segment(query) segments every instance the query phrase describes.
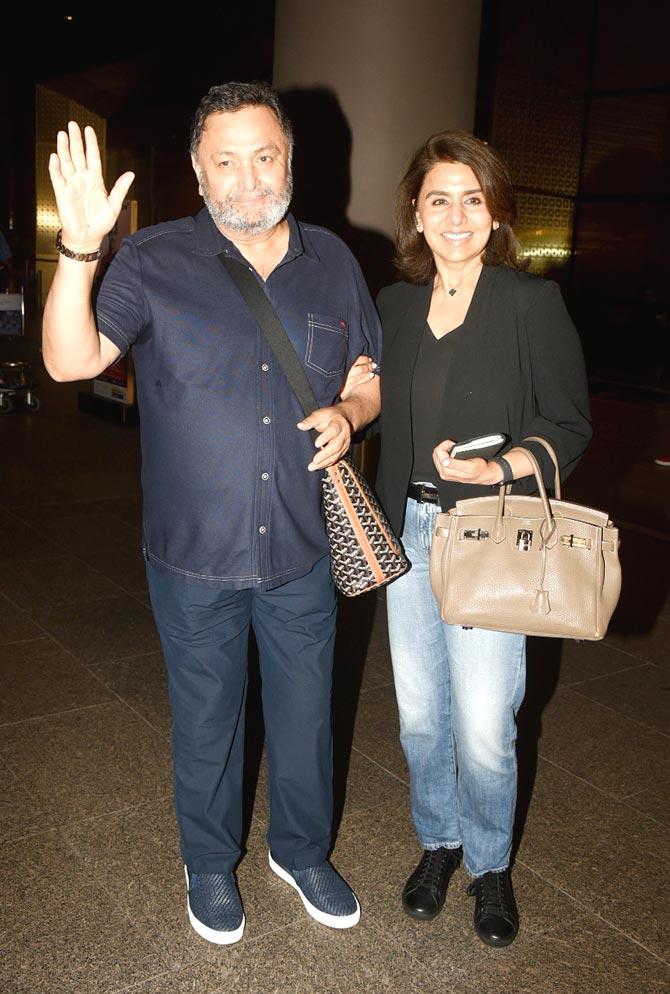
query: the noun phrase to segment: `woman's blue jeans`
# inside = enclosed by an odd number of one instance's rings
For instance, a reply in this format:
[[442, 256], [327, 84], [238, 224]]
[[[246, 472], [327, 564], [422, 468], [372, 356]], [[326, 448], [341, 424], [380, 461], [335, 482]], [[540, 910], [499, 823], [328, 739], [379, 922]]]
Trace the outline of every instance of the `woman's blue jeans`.
[[438, 506], [408, 499], [402, 542], [413, 568], [387, 588], [388, 623], [396, 692], [399, 708], [401, 741], [409, 768], [411, 812], [419, 840], [424, 849], [464, 847], [464, 865], [472, 877], [507, 868], [510, 858], [517, 787], [516, 738], [516, 716], [525, 692], [525, 636], [449, 625], [442, 621], [429, 583], [428, 558]]

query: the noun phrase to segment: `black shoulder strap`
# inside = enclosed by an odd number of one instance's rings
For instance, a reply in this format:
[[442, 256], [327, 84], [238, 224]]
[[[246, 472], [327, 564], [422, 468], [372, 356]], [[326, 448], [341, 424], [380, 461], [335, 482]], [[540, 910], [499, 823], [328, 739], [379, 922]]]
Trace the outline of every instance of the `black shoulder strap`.
[[218, 258], [233, 280], [264, 334], [280, 365], [306, 416], [318, 409], [319, 405], [307, 377], [303, 366], [278, 316], [254, 274], [242, 263], [222, 252]]

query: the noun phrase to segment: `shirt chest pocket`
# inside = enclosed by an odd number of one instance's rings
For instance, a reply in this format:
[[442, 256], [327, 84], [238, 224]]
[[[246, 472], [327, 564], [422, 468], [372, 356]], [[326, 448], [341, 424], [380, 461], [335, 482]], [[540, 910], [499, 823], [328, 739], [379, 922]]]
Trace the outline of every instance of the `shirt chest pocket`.
[[307, 366], [329, 376], [336, 375], [343, 373], [346, 366], [348, 351], [348, 325], [344, 319], [316, 313], [308, 313], [307, 346], [306, 344], [305, 362]]

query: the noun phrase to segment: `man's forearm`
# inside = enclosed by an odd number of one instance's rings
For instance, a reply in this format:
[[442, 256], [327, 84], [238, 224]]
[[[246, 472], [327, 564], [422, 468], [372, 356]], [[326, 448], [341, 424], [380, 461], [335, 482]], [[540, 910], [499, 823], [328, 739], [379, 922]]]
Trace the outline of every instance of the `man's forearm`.
[[380, 386], [379, 377], [375, 376], [372, 380], [354, 388], [348, 398], [340, 403], [337, 408], [347, 419], [351, 424], [353, 432], [357, 432], [371, 422], [379, 415], [381, 407], [380, 398]]
[[71, 260], [61, 255], [45, 306], [43, 322], [43, 358], [48, 372], [55, 380], [71, 380], [91, 378], [99, 374], [114, 359], [101, 355], [101, 341], [97, 330], [91, 303], [91, 292], [97, 263]]

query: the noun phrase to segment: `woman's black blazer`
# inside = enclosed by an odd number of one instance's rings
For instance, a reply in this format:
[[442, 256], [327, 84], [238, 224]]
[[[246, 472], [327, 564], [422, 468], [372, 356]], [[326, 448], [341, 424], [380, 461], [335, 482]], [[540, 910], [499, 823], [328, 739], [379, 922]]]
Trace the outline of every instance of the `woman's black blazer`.
[[[552, 443], [558, 455], [562, 480], [571, 472], [584, 451], [591, 436], [587, 382], [581, 345], [556, 283], [503, 266], [483, 268], [463, 328], [465, 347], [458, 349], [445, 372], [444, 397], [452, 414], [441, 419], [441, 438], [463, 439], [493, 432], [504, 432], [515, 445], [529, 435], [540, 435]], [[431, 286], [400, 283], [384, 288], [376, 299], [383, 326], [381, 441], [377, 489], [394, 529], [402, 532], [406, 494], [411, 477], [413, 458], [411, 414], [411, 393], [414, 368], [430, 305]], [[542, 466], [545, 483], [552, 486], [553, 468], [545, 450], [536, 443], [529, 444]], [[535, 492], [533, 477], [517, 481], [512, 490], [517, 493]], [[480, 486], [461, 485], [459, 497], [483, 496], [485, 489]], [[453, 487], [448, 484], [452, 497], [441, 488], [443, 508], [453, 504]]]

